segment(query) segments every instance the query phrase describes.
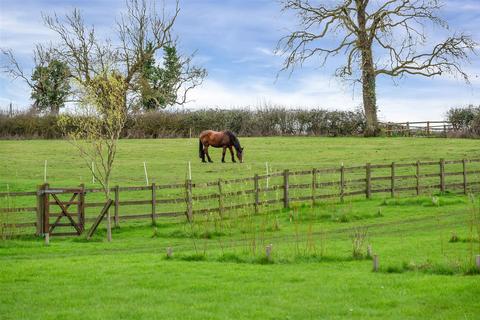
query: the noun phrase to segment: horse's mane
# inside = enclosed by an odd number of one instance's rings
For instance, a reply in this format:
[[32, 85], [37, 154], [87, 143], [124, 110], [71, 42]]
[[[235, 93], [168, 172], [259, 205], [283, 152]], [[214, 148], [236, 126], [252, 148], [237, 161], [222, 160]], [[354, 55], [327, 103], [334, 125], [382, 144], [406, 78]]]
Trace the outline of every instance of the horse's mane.
[[229, 131], [230, 130], [225, 130], [225, 132], [229, 137], [232, 142], [234, 147], [237, 151], [241, 151], [241, 148], [240, 143], [238, 139], [233, 132]]

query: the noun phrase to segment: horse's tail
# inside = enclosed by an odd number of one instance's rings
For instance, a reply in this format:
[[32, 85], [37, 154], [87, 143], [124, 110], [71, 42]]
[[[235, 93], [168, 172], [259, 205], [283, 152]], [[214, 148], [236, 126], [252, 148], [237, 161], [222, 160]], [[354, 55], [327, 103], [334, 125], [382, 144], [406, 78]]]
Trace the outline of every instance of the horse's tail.
[[199, 156], [202, 160], [203, 159], [205, 155], [204, 152], [203, 145], [201, 139], [199, 139]]

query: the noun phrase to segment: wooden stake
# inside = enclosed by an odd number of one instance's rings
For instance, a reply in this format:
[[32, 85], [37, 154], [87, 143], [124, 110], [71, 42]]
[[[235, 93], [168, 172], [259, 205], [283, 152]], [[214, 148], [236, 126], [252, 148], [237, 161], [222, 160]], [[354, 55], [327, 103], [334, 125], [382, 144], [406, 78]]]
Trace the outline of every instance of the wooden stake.
[[367, 255], [368, 257], [372, 257], [373, 255], [372, 247], [373, 246], [369, 245], [367, 247]]
[[266, 254], [266, 259], [269, 261], [271, 261], [272, 246], [273, 246], [271, 243], [269, 246], [268, 244], [265, 248]]
[[371, 165], [370, 163], [366, 163], [366, 198], [369, 199], [371, 198]]
[[259, 178], [258, 174], [255, 174], [254, 177], [254, 183], [255, 197], [254, 201], [255, 199], [254, 207], [255, 205], [255, 213], [258, 214], [259, 210]]
[[47, 233], [49, 232], [45, 233], [45, 245], [48, 246], [49, 244], [49, 233]]
[[269, 171], [268, 162], [265, 162], [266, 170], [266, 187], [268, 190], [269, 186]]
[[395, 195], [395, 178], [396, 180], [395, 173], [395, 162], [392, 162], [391, 165], [391, 197], [393, 198]]
[[192, 180], [191, 166], [191, 162], [189, 160], [188, 165], [188, 174], [189, 180]]
[[417, 160], [416, 165], [416, 191], [417, 197], [420, 193], [420, 161]]
[[173, 257], [173, 248], [171, 247], [167, 247], [166, 252], [167, 258], [169, 258], [169, 259]]
[[218, 181], [219, 200], [219, 211], [220, 217], [222, 217], [223, 219], [224, 207], [224, 200], [222, 184], [222, 179], [219, 178]]
[[373, 255], [373, 271], [376, 272], [378, 271], [379, 267], [379, 260], [378, 255]]
[[151, 187], [152, 189], [152, 209], [151, 207], [152, 215], [152, 225], [156, 225], [156, 219], [155, 221], [156, 213], [156, 184], [154, 183], [153, 182]]
[[477, 255], [476, 258], [476, 266], [479, 271], [480, 269], [480, 255]]
[[345, 171], [343, 163], [343, 161], [340, 168], [340, 198], [341, 202], [344, 202], [344, 196], [345, 178]]
[[445, 163], [444, 159], [440, 159], [440, 190], [441, 192], [445, 192]]
[[47, 181], [47, 160], [45, 160], [44, 165], [44, 183], [48, 182]]
[[118, 228], [119, 226], [119, 187], [117, 184], [114, 189], [114, 197], [115, 195], [114, 204], [114, 224], [115, 228]]
[[146, 182], [146, 186], [150, 185], [149, 184], [148, 175], [146, 166], [146, 162], [144, 161], [143, 163], [144, 167], [144, 171]]
[[290, 170], [286, 169], [284, 171], [283, 177], [284, 175], [284, 208], [289, 208], [289, 171]]
[[462, 160], [463, 170], [463, 188], [464, 194], [467, 194], [467, 178], [466, 163], [466, 159], [464, 159]]
[[193, 201], [192, 186], [192, 182], [191, 180], [187, 180], [186, 183], [186, 198], [187, 210], [186, 212], [188, 221], [191, 222], [193, 221]]
[[317, 172], [316, 168], [313, 168], [312, 171], [312, 201], [312, 207], [315, 206], [316, 187], [317, 181]]

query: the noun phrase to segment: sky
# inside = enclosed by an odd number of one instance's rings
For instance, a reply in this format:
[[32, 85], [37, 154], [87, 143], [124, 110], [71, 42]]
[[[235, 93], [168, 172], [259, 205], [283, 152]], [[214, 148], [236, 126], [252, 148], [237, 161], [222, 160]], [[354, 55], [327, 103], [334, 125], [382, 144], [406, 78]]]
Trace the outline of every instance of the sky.
[[[285, 57], [274, 53], [278, 40], [296, 28], [297, 22], [292, 14], [281, 11], [281, 2], [273, 0], [180, 0], [180, 13], [173, 32], [178, 38], [180, 52], [184, 54], [195, 52], [194, 63], [207, 69], [208, 75], [203, 84], [190, 93], [187, 108], [252, 108], [273, 105], [294, 109], [301, 108], [319, 108], [343, 110], [353, 110], [361, 106], [361, 88], [341, 81], [333, 76], [336, 66], [344, 60], [343, 56], [335, 57], [324, 67], [320, 67], [318, 61], [313, 60], [291, 72], [279, 72]], [[470, 105], [480, 105], [480, 56], [473, 57], [464, 66], [471, 79], [470, 84], [448, 76], [435, 78], [407, 77], [394, 81], [386, 76], [377, 79], [377, 95], [380, 119], [384, 121], [405, 121], [442, 120], [448, 108]], [[0, 47], [12, 49], [26, 72], [33, 68], [32, 53], [35, 43], [57, 42], [56, 35], [43, 26], [41, 13], [54, 13], [63, 14], [77, 8], [81, 10], [87, 22], [94, 25], [97, 31], [104, 37], [115, 39], [115, 20], [125, 8], [122, 0], [13, 0], [0, 0]], [[429, 31], [433, 41], [443, 39], [449, 34], [465, 31], [480, 43], [480, 0], [446, 0], [440, 14], [450, 25], [449, 31], [434, 27]], [[18, 109], [25, 109], [31, 104], [29, 88], [19, 80], [14, 81], [4, 73], [0, 73], [0, 110], [11, 103]], [[339, 39], [329, 38], [323, 44], [330, 45]], [[166, 8], [173, 8], [174, 1], [166, 0]]]

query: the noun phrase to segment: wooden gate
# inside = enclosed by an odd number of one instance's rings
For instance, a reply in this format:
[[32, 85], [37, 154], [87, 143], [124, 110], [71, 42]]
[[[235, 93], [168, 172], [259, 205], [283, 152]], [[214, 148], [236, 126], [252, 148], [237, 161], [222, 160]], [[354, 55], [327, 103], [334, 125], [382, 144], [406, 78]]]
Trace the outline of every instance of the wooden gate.
[[[49, 184], [45, 184], [40, 187], [37, 193], [38, 208], [37, 213], [37, 235], [43, 235], [48, 234], [52, 236], [76, 236], [81, 235], [84, 230], [85, 220], [85, 190], [83, 184], [78, 188], [49, 188]], [[58, 232], [53, 232], [61, 227], [68, 228]], [[70, 195], [68, 200], [62, 200], [62, 195], [64, 197]]]

